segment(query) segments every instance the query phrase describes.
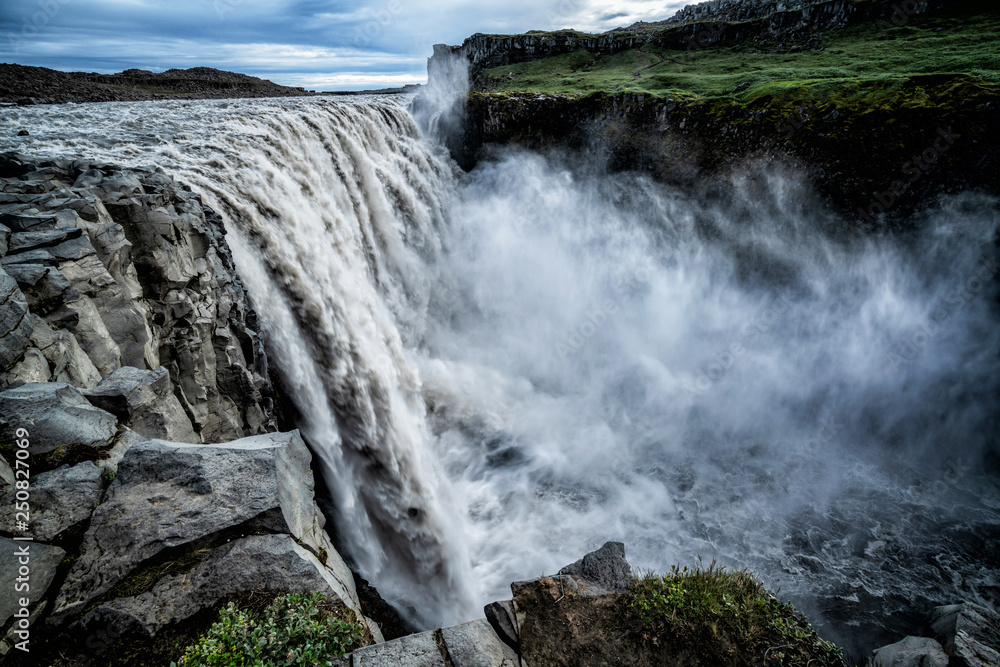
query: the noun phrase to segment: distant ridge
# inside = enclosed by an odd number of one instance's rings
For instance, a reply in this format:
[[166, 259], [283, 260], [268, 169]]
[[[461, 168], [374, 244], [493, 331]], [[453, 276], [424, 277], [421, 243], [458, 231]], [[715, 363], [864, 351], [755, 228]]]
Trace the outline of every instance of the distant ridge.
[[0, 63], [0, 102], [28, 104], [87, 102], [136, 101], [164, 99], [200, 99], [253, 98], [299, 96], [308, 94], [305, 89], [282, 86], [267, 80], [247, 75], [203, 67], [188, 69], [172, 69], [161, 73], [132, 69], [110, 75], [78, 72], [68, 73], [45, 68]]

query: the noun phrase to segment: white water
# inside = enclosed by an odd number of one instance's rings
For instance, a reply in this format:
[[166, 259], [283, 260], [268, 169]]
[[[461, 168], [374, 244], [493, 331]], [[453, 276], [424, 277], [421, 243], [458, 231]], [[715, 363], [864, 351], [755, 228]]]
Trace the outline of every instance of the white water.
[[[226, 219], [237, 264], [259, 312], [272, 361], [287, 381], [335, 497], [339, 538], [361, 573], [427, 625], [481, 616], [481, 604], [507, 595], [508, 582], [554, 571], [610, 538], [624, 541], [634, 567], [659, 569], [703, 557], [752, 568], [824, 624], [828, 635], [861, 648], [887, 638], [939, 603], [1000, 598], [1000, 492], [981, 467], [983, 453], [996, 446], [998, 358], [996, 274], [989, 263], [1000, 215], [996, 200], [968, 195], [952, 197], [918, 220], [922, 233], [850, 240], [793, 177], [774, 171], [734, 178], [732, 199], [705, 202], [632, 175], [610, 176], [552, 158], [510, 152], [464, 176], [420, 132], [397, 100], [161, 103], [3, 110], [0, 144], [34, 154], [57, 154], [161, 166], [199, 191]], [[33, 132], [25, 141], [13, 137], [22, 126]]]

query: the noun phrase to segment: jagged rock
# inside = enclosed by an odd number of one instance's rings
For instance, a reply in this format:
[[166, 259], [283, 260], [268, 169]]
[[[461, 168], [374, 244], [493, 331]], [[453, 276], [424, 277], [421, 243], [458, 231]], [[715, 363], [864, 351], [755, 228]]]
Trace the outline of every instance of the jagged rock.
[[81, 388], [90, 388], [96, 386], [101, 380], [101, 375], [89, 357], [80, 346], [73, 334], [67, 331], [55, 331], [42, 319], [34, 315], [29, 315], [33, 328], [31, 340], [42, 353], [50, 366], [50, 376], [47, 381], [69, 384]]
[[[6, 656], [21, 640], [18, 634], [18, 627], [13, 625], [4, 640], [0, 641], [0, 657]], [[46, 601], [32, 608], [27, 620], [27, 624], [29, 628], [34, 628], [38, 619], [42, 617], [48, 606], [48, 602]]]
[[228, 596], [258, 590], [308, 593], [319, 592], [331, 599], [339, 599], [360, 614], [350, 595], [312, 553], [300, 546], [288, 535], [263, 535], [247, 537], [207, 552], [203, 560], [186, 573], [167, 576], [158, 581], [150, 591], [134, 597], [118, 598], [105, 603], [86, 615], [82, 622], [84, 626], [101, 623], [106, 619], [128, 617], [127, 628], [141, 628], [142, 634], [152, 638], [165, 627], [189, 618], [202, 610], [209, 609]]
[[424, 632], [357, 650], [350, 654], [351, 667], [447, 667], [440, 648], [433, 632]]
[[451, 666], [456, 667], [519, 667], [520, 663], [518, 655], [498, 637], [489, 623], [482, 619], [468, 623], [443, 629], [439, 633], [447, 650]]
[[44, 598], [45, 594], [55, 578], [58, 567], [65, 555], [65, 551], [60, 548], [36, 542], [22, 542], [0, 537], [0, 580], [4, 593], [0, 598], [0, 627], [4, 627], [21, 608], [19, 603], [22, 595], [15, 587], [18, 583], [19, 569], [23, 564], [21, 555], [24, 549], [28, 549], [29, 584], [30, 590], [22, 596], [30, 599], [33, 604]]
[[15, 478], [14, 472], [3, 456], [0, 456], [0, 493], [6, 493], [8, 487], [14, 484]]
[[520, 643], [515, 612], [512, 601], [498, 601], [487, 605], [484, 609], [486, 618], [496, 634], [509, 646], [516, 651], [520, 651]]
[[[100, 468], [90, 461], [73, 466], [64, 466], [50, 472], [34, 475], [31, 482], [31, 533], [34, 538], [43, 542], [53, 542], [66, 530], [90, 518], [100, 499], [102, 491]], [[15, 494], [9, 491], [0, 501], [0, 525], [13, 526], [15, 518]]]
[[275, 430], [274, 406], [263, 345], [249, 323], [254, 320], [226, 243], [223, 222], [194, 194], [162, 173], [68, 160], [33, 163], [24, 156], [8, 153], [0, 157], [0, 171], [8, 180], [0, 184], [0, 221], [8, 231], [11, 253], [1, 259], [5, 272], [15, 274], [29, 293], [19, 296], [6, 280], [0, 279], [0, 297], [20, 299], [21, 305], [0, 310], [0, 387], [43, 373], [36, 353], [19, 368], [16, 379], [8, 374], [24, 355], [30, 330], [24, 322], [25, 307], [47, 323], [46, 344], [34, 343], [51, 365], [51, 378], [91, 388], [97, 381], [124, 366], [149, 369], [165, 367], [173, 379], [176, 395], [199, 437], [186, 439], [219, 443]]
[[337, 581], [354, 608], [359, 608], [351, 574], [323, 532], [324, 519], [313, 501], [314, 481], [310, 466], [311, 456], [297, 432], [248, 438], [232, 444], [211, 446], [183, 445], [153, 440], [134, 443], [118, 465], [118, 476], [94, 515], [79, 557], [59, 595], [53, 617], [60, 622], [104, 594], [132, 570], [169, 549], [216, 543], [237, 536], [255, 532], [288, 533], [311, 548]]
[[27, 317], [28, 313], [27, 301], [14, 279], [6, 273], [4, 269], [0, 268], [0, 372], [4, 372], [15, 364], [21, 357], [26, 350], [31, 332], [31, 324]]
[[113, 414], [135, 432], [146, 437], [185, 443], [196, 442], [200, 440], [174, 393], [168, 372], [163, 367], [152, 371], [146, 371], [131, 367], [123, 367], [102, 380], [95, 388], [82, 391], [83, 395], [94, 405]]
[[607, 542], [598, 550], [587, 555], [582, 559], [560, 570], [558, 574], [574, 576], [581, 586], [581, 590], [585, 590], [597, 595], [627, 591], [633, 582], [632, 570], [625, 558], [624, 544], [617, 542]]
[[11, 230], [4, 225], [0, 224], [0, 258], [7, 254], [9, 245], [9, 241], [11, 234]]
[[881, 667], [948, 667], [949, 659], [941, 645], [933, 639], [920, 637], [907, 637], [899, 642], [876, 650], [874, 654], [875, 663]]
[[0, 393], [0, 442], [14, 442], [16, 429], [23, 428], [29, 431], [30, 451], [33, 456], [46, 454], [58, 448], [73, 446], [81, 446], [92, 450], [95, 459], [100, 451], [110, 446], [117, 432], [117, 419], [112, 415], [91, 405], [76, 388], [60, 383], [44, 383], [23, 385]]
[[965, 667], [995, 667], [1000, 664], [1000, 615], [991, 609], [970, 603], [938, 607], [932, 612], [931, 627], [949, 656], [953, 658], [953, 663]]
[[36, 383], [49, 382], [50, 374], [47, 360], [37, 348], [28, 348], [21, 359], [7, 374], [8, 382], [12, 385], [18, 383]]

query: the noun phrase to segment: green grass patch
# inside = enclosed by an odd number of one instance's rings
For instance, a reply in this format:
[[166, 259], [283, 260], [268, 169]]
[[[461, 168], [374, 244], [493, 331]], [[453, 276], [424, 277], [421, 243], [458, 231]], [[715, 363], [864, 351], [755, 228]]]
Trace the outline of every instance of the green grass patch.
[[631, 593], [631, 609], [641, 622], [649, 640], [669, 646], [701, 647], [715, 654], [702, 656], [708, 665], [713, 659], [727, 665], [733, 657], [755, 658], [761, 666], [789, 666], [794, 665], [841, 666], [844, 659], [839, 648], [821, 639], [791, 604], [782, 602], [772, 595], [753, 574], [745, 570], [729, 571], [716, 566], [714, 562], [708, 568], [682, 569], [675, 567], [665, 576], [652, 574], [638, 577]]
[[310, 595], [292, 594], [280, 596], [263, 611], [242, 610], [232, 603], [223, 608], [218, 621], [197, 642], [186, 649], [179, 663], [180, 667], [329, 667], [332, 660], [365, 644], [365, 630], [352, 611], [342, 606], [326, 604], [320, 593]]
[[985, 83], [1000, 84], [1000, 12], [977, 10], [955, 10], [911, 18], [905, 26], [888, 28], [873, 24], [862, 24], [828, 31], [823, 38], [823, 50], [808, 50], [795, 53], [768, 53], [767, 45], [748, 41], [682, 51], [661, 48], [651, 44], [610, 56], [594, 56], [584, 49], [562, 56], [490, 69], [483, 73], [478, 91], [530, 92], [579, 96], [596, 92], [648, 94], [661, 97], [693, 96], [699, 98], [731, 97], [743, 101], [774, 93], [774, 87], [818, 86], [823, 83], [865, 92], [872, 86], [898, 85], [915, 76], [942, 73], [966, 73]]

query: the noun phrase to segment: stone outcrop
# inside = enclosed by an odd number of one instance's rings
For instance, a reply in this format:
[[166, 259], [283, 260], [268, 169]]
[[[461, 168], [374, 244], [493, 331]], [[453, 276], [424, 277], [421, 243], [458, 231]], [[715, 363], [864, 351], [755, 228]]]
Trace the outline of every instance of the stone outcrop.
[[[115, 404], [124, 423], [145, 435], [181, 441], [224, 442], [274, 430], [276, 422], [266, 356], [227, 244], [221, 219], [188, 190], [160, 172], [128, 170], [80, 161], [58, 160], [36, 164], [21, 155], [0, 155], [0, 223], [4, 225], [0, 277], [0, 388], [19, 383], [61, 382], [89, 390], [104, 382], [92, 395], [98, 405], [109, 405], [114, 391], [124, 398]], [[138, 370], [157, 374], [140, 376]]]
[[469, 623], [408, 636], [388, 642], [360, 649], [344, 657], [339, 663], [335, 662], [338, 667], [520, 667], [521, 663], [516, 653], [499, 639], [486, 621], [481, 619]]
[[151, 440], [132, 445], [118, 466], [118, 476], [95, 512], [78, 558], [57, 600], [53, 618], [59, 621], [86, 607], [144, 564], [201, 546], [245, 535], [268, 533], [290, 535], [324, 559], [336, 584], [338, 597], [347, 598], [360, 611], [350, 572], [339, 558], [323, 531], [325, 520], [313, 501], [314, 482], [310, 466], [311, 456], [297, 433], [255, 437], [222, 446], [191, 446]]

